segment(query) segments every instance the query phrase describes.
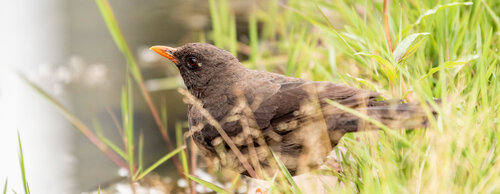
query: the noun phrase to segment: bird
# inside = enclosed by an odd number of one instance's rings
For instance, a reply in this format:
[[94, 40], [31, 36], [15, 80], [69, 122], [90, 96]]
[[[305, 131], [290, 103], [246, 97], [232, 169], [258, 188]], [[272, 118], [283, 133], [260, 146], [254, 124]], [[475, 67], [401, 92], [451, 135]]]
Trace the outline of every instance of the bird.
[[188, 116], [189, 132], [202, 155], [219, 162], [222, 167], [253, 177], [263, 173], [275, 173], [279, 166], [274, 158], [278, 159], [287, 169], [291, 175], [297, 175], [316, 169], [324, 162], [326, 157], [346, 133], [365, 131], [378, 129], [381, 127], [361, 117], [357, 112], [393, 129], [410, 129], [427, 127], [429, 118], [419, 103], [404, 103], [400, 100], [384, 100], [379, 93], [341, 84], [323, 81], [312, 81], [269, 72], [250, 69], [243, 66], [238, 59], [229, 52], [207, 43], [189, 43], [179, 47], [154, 46], [149, 49], [172, 61], [178, 69], [189, 94], [200, 103], [197, 107], [194, 103], [188, 103]]

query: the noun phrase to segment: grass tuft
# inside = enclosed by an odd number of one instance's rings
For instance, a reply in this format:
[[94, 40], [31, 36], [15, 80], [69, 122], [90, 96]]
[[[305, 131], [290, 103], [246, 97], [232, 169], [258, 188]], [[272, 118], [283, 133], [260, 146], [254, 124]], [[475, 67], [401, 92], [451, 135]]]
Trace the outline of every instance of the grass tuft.
[[6, 194], [7, 193], [8, 183], [8, 179], [6, 179], [4, 185], [3, 194]]
[[[21, 140], [19, 132], [18, 131], [18, 136], [19, 154], [19, 161], [22, 178], [23, 186], [25, 193], [25, 194], [29, 194], [30, 192], [29, 184], [28, 183], [25, 168], [24, 157]], [[7, 182], [5, 184], [4, 193], [6, 192]]]

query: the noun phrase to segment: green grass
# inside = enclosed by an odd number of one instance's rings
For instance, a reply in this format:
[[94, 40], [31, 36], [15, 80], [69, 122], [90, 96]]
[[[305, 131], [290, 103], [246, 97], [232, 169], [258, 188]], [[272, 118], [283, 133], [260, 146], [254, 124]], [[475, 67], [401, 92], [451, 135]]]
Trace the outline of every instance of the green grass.
[[[500, 107], [500, 55], [498, 49], [500, 42], [499, 22], [500, 4], [495, 0], [457, 1], [390, 1], [387, 6], [387, 21], [384, 21], [383, 2], [362, 0], [346, 1], [304, 1], [292, 0], [283, 5], [271, 0], [267, 6], [261, 6], [249, 16], [250, 41], [237, 42], [237, 46], [248, 44], [252, 52], [248, 53], [248, 60], [242, 62], [250, 68], [260, 68], [306, 79], [341, 82], [358, 87], [378, 91], [386, 97], [424, 103], [436, 98], [442, 99], [442, 105], [431, 103], [440, 116], [432, 121], [429, 128], [410, 131], [383, 130], [378, 132], [347, 134], [338, 146], [347, 147], [347, 153], [336, 151], [343, 158], [350, 158], [354, 160], [343, 160], [341, 164], [343, 170], [337, 175], [345, 186], [333, 190], [343, 192], [370, 192], [453, 193], [481, 193], [500, 192], [500, 157], [498, 153]], [[229, 26], [224, 20], [212, 21], [215, 26], [209, 37], [217, 45], [229, 45], [217, 42], [224, 36], [218, 26]], [[245, 54], [243, 47], [239, 47], [239, 52]], [[253, 20], [260, 24], [257, 30]], [[228, 2], [219, 0], [222, 5]], [[385, 37], [387, 31], [390, 38]]]
[[6, 179], [4, 185], [3, 194], [6, 194], [7, 193], [8, 183], [8, 179]]
[[[24, 157], [21, 140], [19, 133], [18, 131], [18, 136], [19, 154], [19, 161], [22, 178], [23, 186], [25, 194], [29, 194], [30, 192], [29, 184], [28, 184], [26, 172], [25, 168]], [[5, 182], [4, 193], [6, 193], [7, 187], [7, 181]]]

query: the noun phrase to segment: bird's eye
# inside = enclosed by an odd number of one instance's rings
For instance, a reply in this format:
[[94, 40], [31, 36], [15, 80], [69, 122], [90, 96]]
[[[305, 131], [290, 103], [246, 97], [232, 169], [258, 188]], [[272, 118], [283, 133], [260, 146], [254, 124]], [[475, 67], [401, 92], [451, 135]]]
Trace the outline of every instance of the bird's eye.
[[199, 67], [199, 65], [198, 60], [194, 57], [190, 56], [192, 57], [188, 57], [187, 60], [187, 64], [189, 68], [193, 69]]

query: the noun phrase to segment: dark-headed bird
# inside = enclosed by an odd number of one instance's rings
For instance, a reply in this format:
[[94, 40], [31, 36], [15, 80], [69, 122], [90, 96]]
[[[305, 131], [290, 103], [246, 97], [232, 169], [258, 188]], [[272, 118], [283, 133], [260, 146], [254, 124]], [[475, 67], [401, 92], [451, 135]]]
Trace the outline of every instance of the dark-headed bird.
[[345, 133], [378, 129], [377, 125], [348, 112], [343, 107], [361, 114], [394, 129], [409, 129], [425, 127], [428, 121], [427, 117], [421, 106], [415, 103], [403, 103], [393, 100], [383, 101], [378, 93], [360, 89], [341, 84], [300, 79], [269, 72], [246, 69], [231, 53], [209, 44], [199, 43], [190, 43], [180, 47], [152, 46], [152, 50], [172, 61], [178, 68], [189, 93], [200, 102], [198, 107], [192, 104], [188, 105], [188, 121], [192, 137], [204, 156], [219, 160], [222, 167], [231, 169], [243, 174], [255, 176], [255, 172], [275, 173], [276, 167], [272, 154], [277, 156], [293, 175], [309, 171], [320, 166]]

